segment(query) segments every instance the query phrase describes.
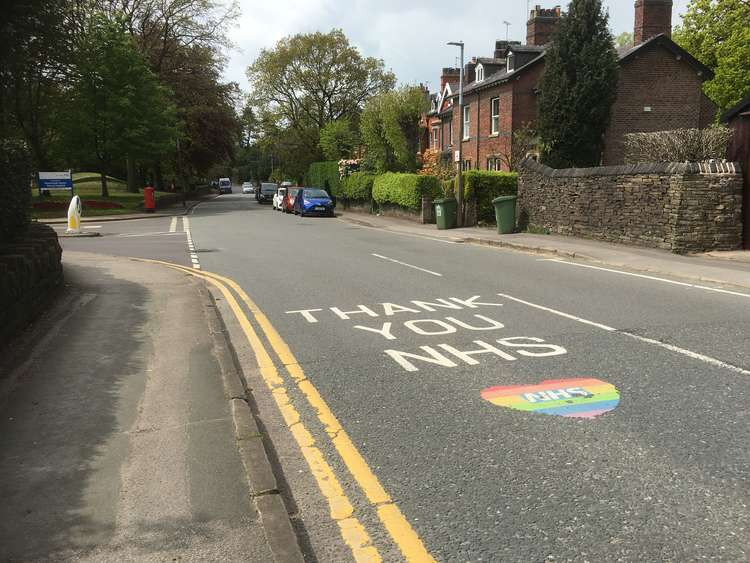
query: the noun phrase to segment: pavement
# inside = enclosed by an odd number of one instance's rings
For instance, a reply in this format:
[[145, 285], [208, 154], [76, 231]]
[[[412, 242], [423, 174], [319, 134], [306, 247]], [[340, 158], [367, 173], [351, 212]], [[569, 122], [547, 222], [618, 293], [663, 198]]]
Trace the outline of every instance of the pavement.
[[[253, 502], [247, 521], [264, 530], [267, 546], [284, 544], [252, 515], [271, 493], [289, 513], [265, 521], [291, 525], [305, 560], [572, 561], [747, 561], [750, 554], [750, 453], [748, 449], [750, 382], [750, 292], [742, 285], [747, 263], [710, 256], [687, 257], [643, 249], [565, 240], [578, 249], [549, 246], [557, 237], [526, 239], [513, 248], [486, 243], [492, 236], [469, 229], [442, 232], [427, 226], [345, 213], [337, 219], [287, 216], [238, 193], [199, 204], [187, 216], [90, 224], [102, 237], [61, 240], [65, 257], [90, 256], [93, 262], [135, 264], [125, 256], [151, 260], [136, 286], [182, 296], [180, 282], [209, 292], [253, 415], [240, 434], [233, 403], [208, 400], [224, 384], [216, 380], [193, 394], [190, 379], [174, 380], [175, 401], [183, 406], [204, 397], [216, 407], [205, 417], [235, 421], [212, 436], [212, 444], [226, 448], [213, 467], [224, 487], [245, 487]], [[21, 518], [21, 499], [38, 497], [10, 472], [20, 454], [30, 457], [39, 435], [57, 443], [68, 421], [42, 433], [27, 431], [24, 445], [5, 445], [9, 421], [2, 417], [0, 448], [15, 448], [0, 469], [3, 499], [15, 494], [0, 522]], [[41, 374], [54, 373], [62, 360], [17, 379], [16, 394], [31, 386], [11, 417], [32, 420], [37, 395], [63, 396], [70, 412], [67, 387], [49, 385]], [[142, 326], [157, 306], [112, 309], [111, 327], [96, 334], [125, 334], [122, 365], [130, 365], [131, 326]], [[243, 471], [260, 452], [243, 441], [261, 437], [276, 485], [262, 485], [269, 473]], [[231, 560], [232, 534], [220, 526], [216, 536], [207, 534], [199, 554], [214, 559], [212, 539], [226, 537]], [[104, 312], [89, 309], [75, 324], [93, 332]], [[38, 485], [48, 470], [36, 457], [24, 476]], [[208, 321], [177, 315], [174, 327], [191, 332]], [[88, 350], [93, 372], [118, 358]], [[73, 554], [78, 547], [59, 541], [38, 551]], [[49, 530], [12, 524], [12, 532], [35, 538]], [[214, 455], [207, 444], [189, 459], [199, 466]], [[124, 371], [137, 381], [145, 377], [142, 364]], [[101, 386], [121, 395], [125, 378]], [[169, 497], [193, 498], [170, 482]], [[64, 524], [62, 536], [75, 538], [79, 528]], [[216, 500], [226, 511], [241, 510], [233, 501]], [[92, 467], [94, 455], [85, 453], [82, 468]], [[140, 289], [125, 300], [142, 304]], [[83, 512], [73, 498], [70, 514]], [[211, 353], [196, 356], [209, 366]], [[628, 259], [627, 266], [603, 260]], [[219, 366], [228, 353], [215, 353]], [[163, 348], [181, 349], [167, 339]], [[192, 308], [179, 300], [174, 308]], [[105, 538], [96, 545], [115, 545]]]
[[258, 431], [214, 305], [201, 281], [159, 265], [64, 249], [65, 288], [56, 305], [6, 352], [0, 371], [0, 539], [0, 560], [165, 561], [301, 561], [301, 555]]
[[456, 242], [481, 244], [556, 256], [564, 259], [569, 258], [646, 273], [663, 274], [690, 281], [732, 285], [750, 289], [750, 251], [713, 252], [690, 255], [676, 255], [665, 250], [622, 245], [572, 237], [528, 233], [498, 234], [494, 228], [476, 227], [437, 230], [435, 225], [425, 225], [402, 219], [345, 211], [338, 216], [342, 219], [365, 226], [398, 232], [444, 239]]

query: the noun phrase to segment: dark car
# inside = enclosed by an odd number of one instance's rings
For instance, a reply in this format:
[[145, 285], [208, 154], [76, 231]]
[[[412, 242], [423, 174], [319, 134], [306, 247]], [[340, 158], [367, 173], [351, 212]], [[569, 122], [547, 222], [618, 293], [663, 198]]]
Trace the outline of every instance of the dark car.
[[273, 198], [276, 193], [278, 188], [277, 184], [273, 183], [262, 183], [259, 189], [256, 190], [256, 199], [261, 203], [272, 203]]
[[287, 193], [282, 201], [281, 210], [285, 213], [294, 213], [294, 205], [297, 193], [300, 191], [300, 188], [289, 187]]
[[301, 188], [297, 194], [294, 203], [294, 213], [303, 216], [309, 216], [313, 215], [333, 217], [335, 204], [327, 192], [324, 190], [316, 188]]

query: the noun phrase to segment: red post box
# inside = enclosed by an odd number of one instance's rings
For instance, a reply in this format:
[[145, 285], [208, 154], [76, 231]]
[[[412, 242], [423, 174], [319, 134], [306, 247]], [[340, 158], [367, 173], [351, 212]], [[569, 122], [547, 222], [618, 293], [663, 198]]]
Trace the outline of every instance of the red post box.
[[146, 212], [154, 212], [156, 207], [155, 202], [155, 188], [149, 186], [144, 188], [144, 207]]

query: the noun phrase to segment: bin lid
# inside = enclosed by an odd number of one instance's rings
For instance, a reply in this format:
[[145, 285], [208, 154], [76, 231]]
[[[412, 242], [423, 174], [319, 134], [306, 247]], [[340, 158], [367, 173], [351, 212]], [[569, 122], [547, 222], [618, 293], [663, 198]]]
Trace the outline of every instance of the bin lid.
[[458, 201], [454, 198], [439, 198], [441, 199], [437, 199], [433, 200], [433, 204], [458, 203], [456, 202]]
[[492, 200], [493, 204], [505, 201], [508, 201], [517, 199], [517, 196], [513, 195], [509, 195], [507, 196], [500, 196]]

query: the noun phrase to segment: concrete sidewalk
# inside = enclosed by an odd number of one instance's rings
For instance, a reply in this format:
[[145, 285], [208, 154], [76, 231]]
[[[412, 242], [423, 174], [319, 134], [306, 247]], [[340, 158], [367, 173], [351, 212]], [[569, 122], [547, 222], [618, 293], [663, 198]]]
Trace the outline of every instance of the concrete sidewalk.
[[[164, 267], [94, 254], [66, 252], [63, 259], [67, 286], [54, 308], [12, 347], [13, 356], [0, 365], [0, 539], [0, 560], [172, 561], [181, 560], [244, 561], [301, 560], [300, 552], [249, 406], [214, 307], [201, 280]], [[254, 490], [258, 482], [265, 482], [265, 491]]]
[[418, 236], [426, 236], [458, 242], [481, 244], [508, 248], [526, 252], [535, 252], [554, 257], [586, 260], [596, 264], [652, 274], [666, 275], [690, 281], [750, 288], [750, 251], [716, 252], [699, 255], [676, 255], [667, 251], [601, 242], [573, 237], [520, 233], [499, 235], [494, 228], [472, 227], [438, 231], [435, 225], [425, 225], [407, 220], [346, 211], [340, 214], [340, 219], [365, 226]]

